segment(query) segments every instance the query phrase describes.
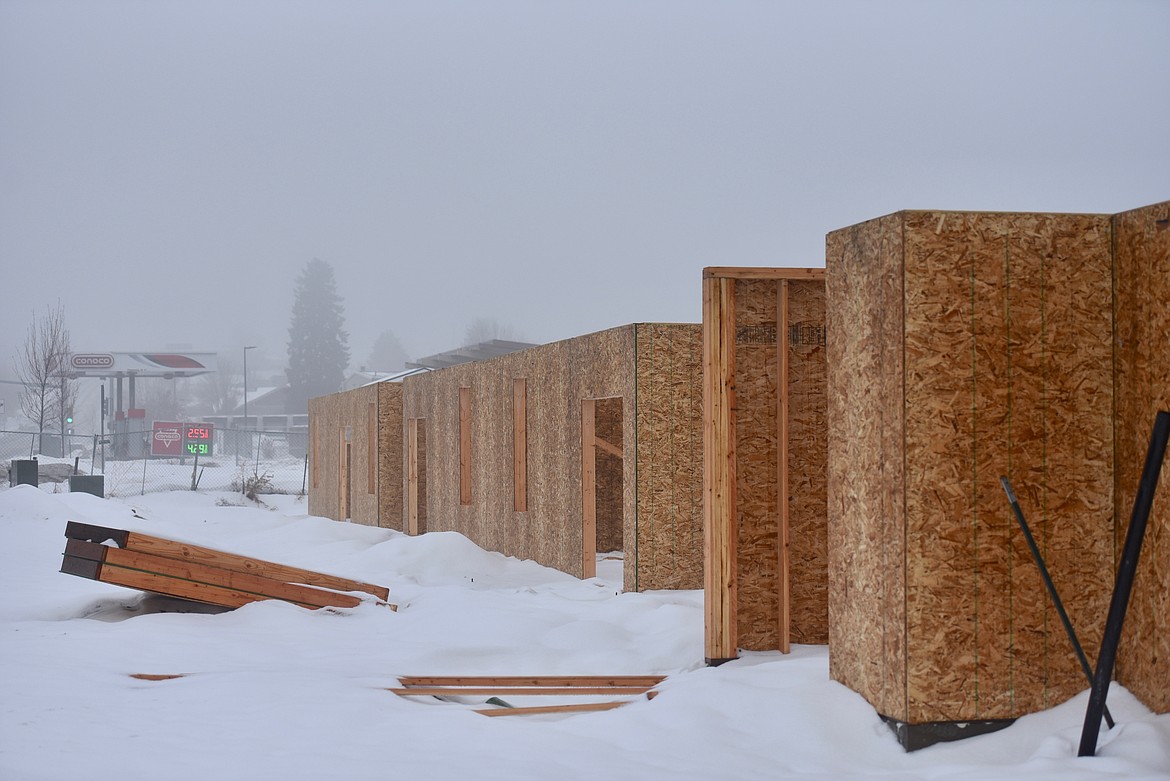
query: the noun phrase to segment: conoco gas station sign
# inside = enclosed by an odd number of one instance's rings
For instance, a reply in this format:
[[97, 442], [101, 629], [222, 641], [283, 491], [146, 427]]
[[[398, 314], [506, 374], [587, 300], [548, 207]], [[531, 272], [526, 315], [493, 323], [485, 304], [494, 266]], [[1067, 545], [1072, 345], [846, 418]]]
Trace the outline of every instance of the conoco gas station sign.
[[111, 353], [76, 353], [71, 355], [69, 361], [70, 373], [77, 377], [108, 377], [127, 376], [168, 378], [196, 376], [216, 371], [216, 353], [191, 353], [159, 352], [127, 353], [115, 352]]

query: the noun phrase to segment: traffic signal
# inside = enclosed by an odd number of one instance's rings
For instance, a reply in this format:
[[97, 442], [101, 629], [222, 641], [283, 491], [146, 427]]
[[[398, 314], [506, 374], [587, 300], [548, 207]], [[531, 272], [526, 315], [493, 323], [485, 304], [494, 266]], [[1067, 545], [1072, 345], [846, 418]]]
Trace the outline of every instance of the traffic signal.
[[68, 424], [72, 424], [74, 420], [72, 415], [68, 415], [66, 419], [66, 423]]

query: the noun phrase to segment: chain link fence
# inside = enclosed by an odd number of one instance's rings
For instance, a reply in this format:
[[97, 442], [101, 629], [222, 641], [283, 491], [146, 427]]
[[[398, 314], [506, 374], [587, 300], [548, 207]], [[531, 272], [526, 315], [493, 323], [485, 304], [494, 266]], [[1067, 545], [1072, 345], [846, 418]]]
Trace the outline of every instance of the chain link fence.
[[215, 429], [210, 454], [180, 458], [150, 456], [150, 429], [105, 435], [44, 433], [0, 430], [0, 465], [7, 467], [12, 460], [37, 459], [40, 484], [64, 483], [62, 490], [68, 490], [69, 475], [103, 475], [106, 496], [123, 496], [168, 490], [235, 491], [254, 494], [273, 493], [302, 494], [306, 491], [308, 434], [304, 431], [269, 431], [242, 429]]

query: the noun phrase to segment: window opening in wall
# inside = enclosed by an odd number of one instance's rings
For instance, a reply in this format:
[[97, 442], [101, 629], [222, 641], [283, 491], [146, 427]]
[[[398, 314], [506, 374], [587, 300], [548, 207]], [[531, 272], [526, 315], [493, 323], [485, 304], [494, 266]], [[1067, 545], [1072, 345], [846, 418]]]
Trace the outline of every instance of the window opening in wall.
[[351, 512], [351, 474], [350, 476], [352, 427], [346, 426], [341, 429], [339, 440], [339, 468], [338, 472], [339, 520], [349, 520]]
[[527, 411], [526, 378], [516, 378], [513, 383], [513, 454], [514, 510], [518, 512], [527, 512]]
[[367, 494], [376, 494], [377, 437], [377, 404], [372, 402], [367, 404]]
[[426, 532], [426, 432], [424, 419], [410, 419], [407, 424], [407, 532], [413, 536]]

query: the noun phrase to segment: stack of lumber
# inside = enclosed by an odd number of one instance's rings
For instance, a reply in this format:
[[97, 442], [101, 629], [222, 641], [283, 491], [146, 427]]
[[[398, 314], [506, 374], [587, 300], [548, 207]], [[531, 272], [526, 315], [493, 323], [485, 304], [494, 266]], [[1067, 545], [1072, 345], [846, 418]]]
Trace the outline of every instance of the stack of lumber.
[[350, 592], [368, 593], [385, 605], [390, 591], [384, 587], [134, 532], [69, 521], [65, 531], [67, 540], [61, 572], [116, 585], [230, 608], [265, 599], [282, 600], [308, 608], [358, 606], [364, 599]]
[[[389, 690], [401, 696], [430, 696], [448, 700], [457, 697], [485, 697], [484, 703], [495, 705], [490, 708], [476, 708], [475, 712], [488, 716], [553, 714], [608, 710], [620, 707], [633, 701], [629, 695], [642, 695], [651, 700], [657, 693], [654, 687], [664, 680], [664, 676], [640, 675], [636, 676], [404, 676], [399, 678], [400, 686]], [[528, 697], [534, 695], [552, 695], [564, 697], [603, 696], [624, 698], [590, 702], [563, 703], [535, 706], [513, 706], [500, 698], [513, 695]]]

